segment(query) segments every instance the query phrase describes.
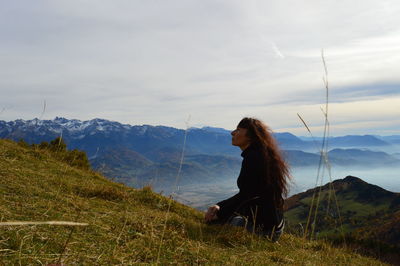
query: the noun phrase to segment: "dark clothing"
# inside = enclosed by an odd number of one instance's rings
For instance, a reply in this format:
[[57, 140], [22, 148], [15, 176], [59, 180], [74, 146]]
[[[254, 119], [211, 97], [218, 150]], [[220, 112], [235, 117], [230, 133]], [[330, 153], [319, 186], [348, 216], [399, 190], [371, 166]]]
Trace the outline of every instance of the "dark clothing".
[[272, 242], [274, 242], [278, 241], [283, 232], [285, 223], [283, 219], [280, 224], [272, 229], [263, 230], [262, 228], [255, 228], [253, 224], [243, 217], [241, 216], [235, 216], [230, 219], [229, 224], [240, 227], [245, 227], [249, 232], [257, 234], [257, 235], [262, 236], [269, 238]]
[[[241, 155], [243, 158], [241, 170], [237, 182], [239, 192], [230, 198], [217, 203], [220, 208], [217, 214], [219, 223], [227, 223], [235, 216], [244, 216], [249, 222], [262, 230], [271, 230], [282, 222], [283, 217], [283, 213], [279, 203], [283, 201], [282, 196], [274, 190], [273, 181], [273, 177], [270, 177], [271, 167], [267, 154], [261, 145], [252, 144], [244, 150]], [[274, 197], [274, 192], [279, 196]], [[279, 198], [276, 200], [273, 198]]]

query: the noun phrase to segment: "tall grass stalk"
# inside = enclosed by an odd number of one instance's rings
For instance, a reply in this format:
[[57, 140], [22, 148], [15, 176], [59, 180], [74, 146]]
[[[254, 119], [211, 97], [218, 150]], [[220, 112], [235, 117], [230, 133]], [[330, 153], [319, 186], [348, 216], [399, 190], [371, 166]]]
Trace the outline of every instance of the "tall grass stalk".
[[127, 207], [125, 210], [124, 221], [124, 223], [115, 241], [115, 245], [113, 251], [113, 256], [115, 256], [115, 253], [117, 248], [122, 235], [126, 227], [128, 220], [127, 211]]
[[44, 115], [46, 111], [46, 105], [47, 107], [46, 100], [44, 100], [42, 113], [41, 114], [39, 118], [40, 121]]
[[[191, 117], [189, 114], [189, 116], [186, 122], [185, 121], [186, 127], [184, 132], [184, 136], [182, 149], [177, 176], [176, 175], [173, 191], [174, 192], [170, 194], [172, 195], [177, 189], [177, 187], [180, 177], [183, 164], [185, 151], [187, 137], [187, 133], [189, 128], [189, 122]], [[168, 204], [167, 211], [165, 217], [162, 234], [158, 250], [157, 259], [157, 265], [159, 262], [160, 256], [166, 229], [170, 211], [171, 205], [173, 201], [172, 199], [169, 199]]]
[[[61, 252], [58, 259], [58, 264], [60, 264], [62, 260], [62, 258], [67, 248], [68, 244], [69, 244], [76, 227], [74, 226], [72, 226], [68, 236], [65, 242]], [[79, 218], [81, 213], [81, 209], [78, 209], [78, 213], [76, 219], [75, 218], [76, 222]]]
[[[329, 179], [328, 207], [331, 198], [331, 194], [333, 194], [339, 219], [342, 236], [345, 244], [342, 221], [340, 213], [339, 205], [337, 201], [336, 194], [333, 185], [331, 170], [331, 166], [329, 162], [328, 153], [328, 143], [330, 131], [330, 125], [328, 117], [329, 111], [329, 91], [328, 70], [323, 49], [321, 52], [321, 56], [324, 70], [324, 74], [322, 78], [326, 93], [325, 98], [325, 110], [321, 107], [322, 112], [324, 117], [324, 128], [322, 142], [320, 150], [320, 156], [317, 173], [317, 176], [315, 184], [314, 191], [311, 202], [303, 237], [307, 237], [309, 228], [311, 225], [311, 231], [310, 238], [313, 238], [315, 233], [315, 224], [316, 226], [319, 205], [322, 192], [323, 178], [325, 174], [325, 170], [326, 168], [330, 181]], [[311, 136], [316, 145], [316, 141], [309, 127], [303, 118], [298, 114], [298, 116], [304, 125]], [[312, 222], [311, 217], [314, 211], [314, 217]], [[319, 190], [316, 189], [319, 183]]]

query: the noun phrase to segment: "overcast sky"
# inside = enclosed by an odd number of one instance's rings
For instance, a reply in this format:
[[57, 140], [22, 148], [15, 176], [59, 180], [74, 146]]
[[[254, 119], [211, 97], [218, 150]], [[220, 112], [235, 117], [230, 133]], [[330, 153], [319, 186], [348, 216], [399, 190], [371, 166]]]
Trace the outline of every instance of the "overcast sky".
[[57, 116], [85, 120], [101, 118], [137, 125], [141, 124], [162, 125], [183, 128], [190, 115], [189, 125], [199, 127], [207, 125], [232, 129], [243, 116], [259, 117], [277, 131], [287, 131], [300, 135], [308, 135], [296, 113], [305, 119], [315, 135], [321, 134], [324, 118], [320, 107], [324, 108], [325, 90], [322, 79], [324, 72], [321, 56], [323, 48], [327, 65], [330, 97], [329, 114], [332, 135], [363, 134], [400, 135], [400, 2], [382, 0], [338, 1], [334, 0], [284, 1], [183, 0], [143, 1], [59, 0], [39, 1], [0, 0], [0, 120], [29, 119], [37, 117], [52, 119]]

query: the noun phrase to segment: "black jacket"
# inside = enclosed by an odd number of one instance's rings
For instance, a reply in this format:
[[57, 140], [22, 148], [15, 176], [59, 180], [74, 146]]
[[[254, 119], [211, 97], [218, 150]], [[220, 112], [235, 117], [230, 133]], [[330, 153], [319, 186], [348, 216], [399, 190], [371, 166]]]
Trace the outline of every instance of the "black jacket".
[[[252, 144], [244, 150], [241, 155], [243, 158], [241, 170], [237, 182], [239, 190], [237, 194], [230, 198], [217, 203], [220, 208], [217, 214], [219, 222], [228, 222], [231, 217], [239, 215], [247, 217], [248, 221], [265, 230], [269, 230], [276, 226], [281, 222], [283, 215], [282, 209], [274, 198], [274, 188], [276, 193], [276, 188], [272, 187], [274, 182], [268, 182], [267, 178], [274, 178], [269, 176], [271, 166], [264, 150], [261, 145]], [[278, 194], [278, 202], [283, 201], [282, 196]]]

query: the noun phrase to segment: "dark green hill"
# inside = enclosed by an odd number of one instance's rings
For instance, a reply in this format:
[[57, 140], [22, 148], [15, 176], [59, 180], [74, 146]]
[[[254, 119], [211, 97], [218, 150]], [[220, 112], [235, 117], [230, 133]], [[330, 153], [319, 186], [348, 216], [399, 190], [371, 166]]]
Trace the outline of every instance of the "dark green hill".
[[[303, 264], [324, 265], [378, 265], [383, 263], [355, 254], [351, 250], [335, 248], [324, 241], [307, 241], [289, 234], [284, 234], [279, 243], [273, 243], [245, 232], [241, 229], [227, 226], [206, 226], [202, 221], [202, 213], [153, 192], [148, 188], [137, 190], [108, 180], [95, 172], [71, 166], [71, 162], [60, 161], [52, 151], [21, 146], [11, 141], [0, 140], [0, 265], [45, 265], [49, 264], [82, 265], [176, 264], [187, 265], [200, 264], [233, 265], [275, 265], [286, 264], [299, 265]], [[88, 224], [84, 226], [42, 224], [51, 221], [78, 222]], [[7, 222], [34, 222], [37, 224], [25, 225], [7, 224]]]
[[[351, 176], [347, 176], [346, 178], [337, 180], [320, 187], [297, 194], [286, 200], [287, 210], [286, 215], [292, 229], [301, 227], [305, 230], [310, 211], [310, 207], [314, 196], [314, 206], [318, 203], [317, 215], [314, 207], [309, 218], [309, 223], [308, 232], [312, 231], [312, 226], [314, 226], [315, 235], [321, 237], [332, 237], [336, 238], [343, 228], [344, 235], [350, 238], [367, 241], [375, 241], [378, 243], [384, 243], [393, 248], [400, 248], [400, 232], [398, 223], [400, 212], [400, 193], [394, 193], [363, 181], [359, 178]], [[343, 227], [339, 226], [342, 222]]]

